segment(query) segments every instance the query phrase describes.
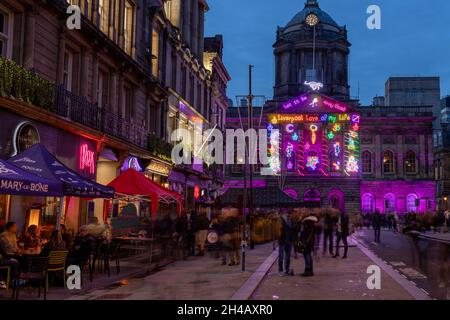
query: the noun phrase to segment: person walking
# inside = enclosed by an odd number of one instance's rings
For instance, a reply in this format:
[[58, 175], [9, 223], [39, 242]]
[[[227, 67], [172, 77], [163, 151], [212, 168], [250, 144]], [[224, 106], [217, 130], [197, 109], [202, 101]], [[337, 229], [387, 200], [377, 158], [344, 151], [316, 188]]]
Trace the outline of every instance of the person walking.
[[195, 238], [196, 236], [196, 245], [198, 252], [197, 256], [204, 256], [205, 252], [205, 248], [206, 240], [210, 223], [210, 222], [207, 216], [206, 212], [201, 212], [197, 218], [195, 227], [196, 231]]
[[332, 258], [336, 258], [340, 256], [339, 252], [340, 250], [340, 243], [342, 240], [344, 247], [344, 252], [343, 259], [347, 259], [348, 255], [348, 244], [347, 239], [350, 233], [349, 224], [349, 216], [344, 212], [342, 212], [339, 217], [337, 225], [336, 242], [336, 247], [335, 254]]
[[183, 216], [181, 220], [181, 226], [180, 231], [187, 247], [188, 255], [191, 256], [195, 254], [195, 229], [196, 217], [195, 212], [196, 211], [193, 210], [186, 212]]
[[294, 224], [290, 212], [284, 211], [286, 212], [282, 212], [281, 219], [281, 232], [278, 241], [279, 250], [278, 255], [278, 270], [280, 276], [286, 276], [290, 274], [290, 263], [291, 255], [293, 244], [294, 228]]
[[304, 273], [300, 276], [306, 277], [310, 277], [314, 276], [313, 267], [313, 260], [312, 253], [314, 249], [315, 245], [316, 224], [318, 223], [318, 219], [311, 213], [307, 217], [303, 219], [302, 224], [302, 230], [300, 234], [300, 240], [303, 245], [303, 254], [305, 262], [305, 268]]
[[381, 214], [379, 210], [376, 210], [374, 215], [373, 216], [372, 221], [372, 225], [374, 229], [374, 238], [375, 243], [380, 243], [381, 228], [382, 222], [382, 218]]
[[333, 255], [333, 233], [335, 229], [335, 219], [332, 215], [328, 210], [325, 214], [324, 219], [324, 227], [323, 248], [323, 252], [324, 256], [327, 250], [327, 246], [328, 244], [328, 249], [331, 256]]

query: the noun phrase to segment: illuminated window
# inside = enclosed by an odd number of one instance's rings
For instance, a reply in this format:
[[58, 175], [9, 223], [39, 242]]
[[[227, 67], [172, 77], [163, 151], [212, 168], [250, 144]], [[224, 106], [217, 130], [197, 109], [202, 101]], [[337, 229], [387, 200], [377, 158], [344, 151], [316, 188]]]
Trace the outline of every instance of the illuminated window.
[[152, 34], [152, 75], [155, 77], [159, 78], [159, 33], [157, 29], [153, 27]]
[[416, 153], [412, 151], [408, 151], [406, 155], [405, 164], [405, 169], [407, 174], [416, 174], [417, 172], [416, 157]]
[[133, 55], [132, 49], [133, 49], [133, 36], [134, 14], [134, 8], [131, 2], [126, 0], [125, 4], [124, 21], [124, 51], [130, 55]]
[[99, 0], [98, 7], [98, 11], [100, 22], [100, 28], [103, 33], [108, 34], [109, 30], [109, 0]]
[[385, 213], [391, 213], [395, 212], [395, 197], [393, 194], [389, 193], [390, 194], [386, 194], [384, 199], [385, 205]]
[[12, 16], [10, 15], [4, 10], [0, 6], [0, 56], [7, 58], [11, 58], [12, 44]]
[[370, 151], [364, 151], [362, 155], [362, 159], [363, 173], [372, 173], [372, 155]]
[[384, 152], [383, 161], [383, 165], [384, 173], [390, 174], [394, 173], [394, 155], [392, 151], [386, 151]]
[[373, 195], [371, 194], [364, 194], [362, 198], [362, 212], [365, 213], [374, 213], [375, 211], [375, 200]]
[[411, 194], [407, 196], [406, 201], [406, 210], [408, 213], [412, 212], [416, 213], [417, 211], [417, 202], [418, 198], [415, 194]]

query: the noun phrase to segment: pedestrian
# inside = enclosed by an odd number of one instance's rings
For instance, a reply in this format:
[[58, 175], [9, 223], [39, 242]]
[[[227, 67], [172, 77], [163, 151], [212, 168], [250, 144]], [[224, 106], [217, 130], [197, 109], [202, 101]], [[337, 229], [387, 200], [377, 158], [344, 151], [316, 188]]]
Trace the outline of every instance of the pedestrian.
[[180, 227], [180, 231], [183, 239], [187, 248], [188, 255], [191, 256], [195, 254], [195, 222], [196, 218], [194, 209], [190, 211], [187, 211], [183, 216], [180, 222], [181, 226]]
[[195, 236], [196, 241], [196, 245], [198, 252], [197, 256], [204, 256], [205, 252], [205, 248], [206, 240], [210, 223], [210, 222], [207, 216], [206, 212], [201, 212], [198, 216], [196, 220], [196, 224], [195, 228], [196, 232]]
[[340, 243], [342, 240], [344, 247], [344, 252], [343, 259], [347, 259], [348, 255], [348, 244], [347, 239], [350, 233], [349, 222], [349, 216], [344, 212], [342, 212], [339, 217], [337, 225], [336, 242], [336, 247], [335, 254], [332, 258], [336, 258], [340, 256], [339, 250], [340, 248]]
[[398, 223], [399, 219], [397, 213], [394, 213], [393, 216], [393, 227], [394, 233], [398, 233]]
[[17, 239], [17, 224], [14, 222], [8, 222], [5, 226], [5, 230], [0, 235], [0, 246], [4, 253], [8, 255], [14, 255], [18, 253], [19, 253], [19, 249]]
[[327, 210], [324, 217], [324, 228], [323, 249], [323, 254], [325, 254], [327, 250], [327, 246], [328, 244], [328, 249], [331, 256], [333, 255], [333, 235], [335, 228], [335, 219], [332, 215], [332, 213], [328, 210]]
[[380, 243], [380, 238], [382, 221], [382, 217], [380, 211], [377, 209], [374, 214], [372, 220], [372, 225], [374, 229], [374, 236], [375, 240], [373, 240], [377, 243]]
[[302, 244], [303, 248], [303, 254], [305, 262], [305, 268], [304, 273], [300, 276], [306, 277], [310, 277], [314, 276], [313, 267], [313, 260], [312, 253], [314, 249], [315, 243], [316, 225], [318, 222], [317, 216], [316, 218], [311, 211], [307, 217], [303, 219], [302, 224], [302, 229], [300, 235], [300, 240]]
[[222, 249], [222, 264], [225, 265], [227, 264], [227, 260], [229, 261], [228, 266], [240, 265], [240, 259], [239, 226], [239, 220], [237, 216], [237, 210], [228, 208], [230, 209], [225, 209], [222, 225], [222, 230], [223, 234], [221, 239]]
[[283, 211], [280, 218], [281, 222], [281, 232], [278, 241], [279, 252], [278, 253], [278, 270], [280, 276], [286, 276], [290, 274], [290, 265], [291, 255], [293, 244], [294, 228], [294, 224], [291, 216], [291, 212]]
[[446, 210], [445, 212], [446, 226], [448, 228], [450, 228], [450, 210]]

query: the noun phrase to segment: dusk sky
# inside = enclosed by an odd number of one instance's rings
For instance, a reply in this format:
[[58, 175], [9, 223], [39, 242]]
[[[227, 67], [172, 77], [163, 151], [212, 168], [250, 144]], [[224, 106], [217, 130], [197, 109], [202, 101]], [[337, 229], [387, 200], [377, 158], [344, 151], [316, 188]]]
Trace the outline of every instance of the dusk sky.
[[[338, 0], [319, 0], [320, 8], [326, 12], [340, 25], [347, 25], [349, 40], [352, 44], [350, 58], [350, 73], [351, 97], [357, 97], [359, 81], [361, 103], [365, 105], [371, 104], [373, 96], [384, 95], [384, 84], [389, 76], [441, 76], [441, 96], [450, 95], [450, 1], [444, 0]], [[245, 95], [248, 91], [248, 64], [254, 64], [254, 94], [271, 98], [273, 94], [274, 72], [274, 59], [272, 46], [275, 40], [277, 26], [284, 26], [293, 18], [295, 14], [303, 9], [306, 0], [209, 0], [210, 9], [206, 17], [206, 35], [223, 34], [225, 47], [224, 62], [232, 78], [228, 88], [228, 95], [236, 105], [236, 95]], [[382, 12], [382, 30], [369, 30], [365, 25], [369, 15], [365, 12], [370, 4], [380, 5]]]

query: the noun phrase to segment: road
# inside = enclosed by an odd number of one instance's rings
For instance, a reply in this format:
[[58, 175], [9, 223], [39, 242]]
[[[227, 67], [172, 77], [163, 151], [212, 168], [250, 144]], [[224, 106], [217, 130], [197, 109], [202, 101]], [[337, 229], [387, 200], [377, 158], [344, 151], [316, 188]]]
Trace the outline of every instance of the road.
[[450, 300], [450, 244], [416, 238], [386, 230], [382, 231], [380, 244], [374, 243], [372, 230], [364, 230], [359, 232], [357, 237], [367, 247], [380, 258], [389, 264], [402, 275], [412, 282], [418, 287], [428, 293], [433, 299], [444, 300]]

